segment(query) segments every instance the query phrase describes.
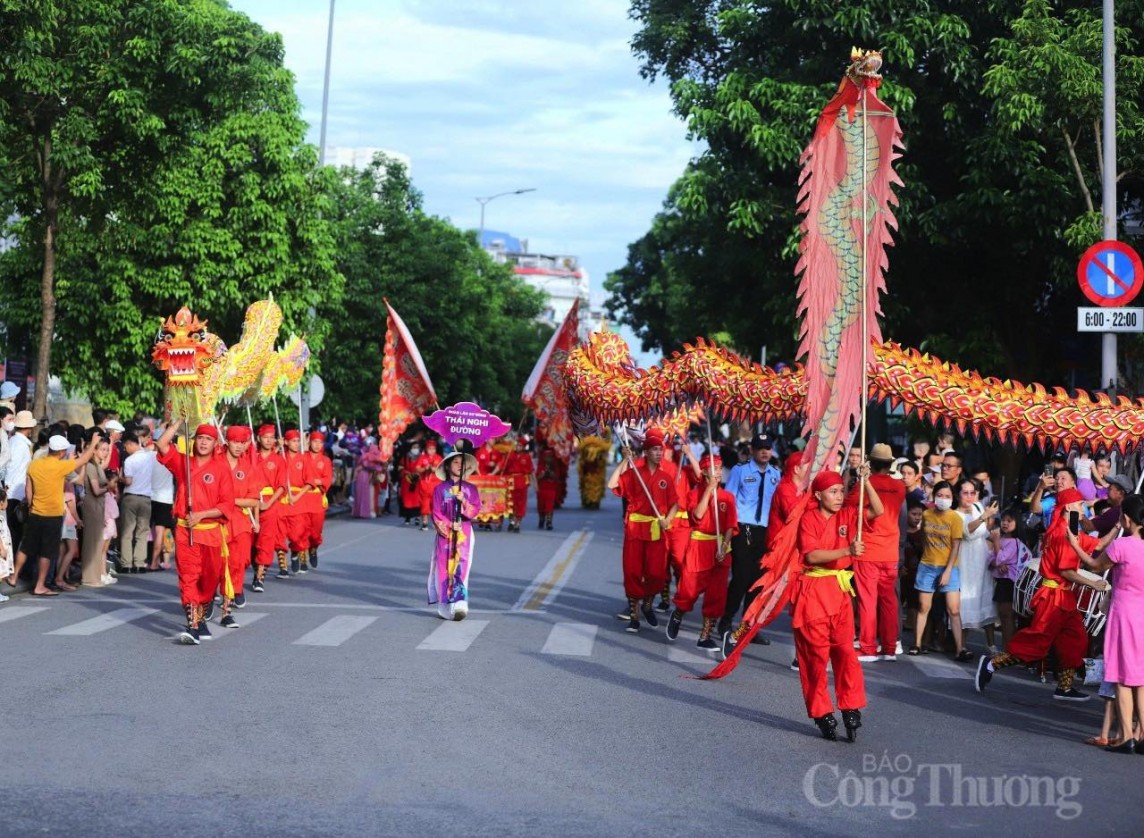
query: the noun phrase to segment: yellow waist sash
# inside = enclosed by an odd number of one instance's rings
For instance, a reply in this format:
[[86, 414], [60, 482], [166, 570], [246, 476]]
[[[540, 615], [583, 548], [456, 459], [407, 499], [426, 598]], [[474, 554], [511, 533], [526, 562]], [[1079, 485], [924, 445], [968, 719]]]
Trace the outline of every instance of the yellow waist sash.
[[690, 539], [698, 541], [715, 541], [719, 538], [717, 535], [709, 534], [694, 530], [691, 532]]
[[1054, 580], [1046, 579], [1043, 578], [1041, 584], [1044, 587], [1052, 589], [1058, 589], [1062, 587], [1062, 585]]
[[844, 570], [817, 568], [812, 568], [803, 571], [804, 575], [813, 578], [835, 577], [841, 590], [846, 593], [850, 594], [852, 597], [856, 595], [852, 583], [854, 572], [849, 570]]
[[659, 519], [653, 516], [636, 513], [629, 513], [628, 518], [630, 521], [638, 523], [650, 523], [651, 541], [659, 541], [662, 535]]

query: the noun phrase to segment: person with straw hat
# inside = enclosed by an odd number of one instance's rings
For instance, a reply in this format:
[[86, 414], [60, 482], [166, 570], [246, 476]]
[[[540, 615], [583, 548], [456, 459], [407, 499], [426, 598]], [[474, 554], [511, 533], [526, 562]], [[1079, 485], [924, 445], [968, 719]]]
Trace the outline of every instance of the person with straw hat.
[[431, 515], [436, 535], [427, 583], [428, 604], [437, 604], [438, 615], [444, 620], [461, 621], [467, 616], [469, 593], [468, 583], [474, 547], [474, 530], [472, 522], [480, 512], [480, 496], [477, 487], [466, 479], [479, 471], [471, 441], [461, 439], [454, 448], [435, 468], [434, 473], [438, 481], [432, 497]]

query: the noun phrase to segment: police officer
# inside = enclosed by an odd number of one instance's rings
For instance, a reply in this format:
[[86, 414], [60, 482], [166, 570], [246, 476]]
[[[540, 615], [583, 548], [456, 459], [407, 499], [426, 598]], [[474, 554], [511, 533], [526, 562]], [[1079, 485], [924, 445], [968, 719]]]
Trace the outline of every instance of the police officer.
[[732, 540], [732, 563], [726, 606], [717, 630], [720, 635], [730, 630], [735, 623], [740, 607], [745, 611], [755, 596], [749, 590], [761, 574], [760, 562], [766, 550], [767, 532], [766, 527], [775, 490], [781, 478], [780, 470], [771, 463], [774, 444], [772, 438], [765, 434], [755, 434], [750, 443], [750, 460], [732, 467], [724, 487], [735, 499], [739, 530]]

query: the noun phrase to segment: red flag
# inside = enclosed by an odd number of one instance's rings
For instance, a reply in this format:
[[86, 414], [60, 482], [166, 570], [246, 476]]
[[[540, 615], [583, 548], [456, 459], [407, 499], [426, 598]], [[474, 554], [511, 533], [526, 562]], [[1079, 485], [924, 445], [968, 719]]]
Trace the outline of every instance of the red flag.
[[561, 460], [567, 463], [572, 457], [574, 436], [563, 376], [563, 369], [569, 354], [578, 342], [579, 302], [577, 298], [560, 327], [553, 335], [538, 360], [522, 392], [522, 402], [533, 411], [544, 436]]
[[378, 431], [379, 445], [383, 459], [388, 462], [392, 459], [394, 443], [406, 428], [429, 408], [437, 404], [437, 398], [420, 354], [404, 323], [389, 303], [385, 300], [388, 313], [380, 392], [380, 410]]

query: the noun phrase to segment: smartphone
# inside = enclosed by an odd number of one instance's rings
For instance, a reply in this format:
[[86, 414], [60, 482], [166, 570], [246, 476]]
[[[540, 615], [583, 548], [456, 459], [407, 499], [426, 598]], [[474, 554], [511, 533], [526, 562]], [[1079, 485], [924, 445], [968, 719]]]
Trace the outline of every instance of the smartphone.
[[1054, 475], [1053, 465], [1048, 464], [1043, 467], [1043, 475], [1050, 477]]
[[1078, 535], [1080, 531], [1080, 513], [1077, 511], [1070, 511], [1069, 516], [1068, 525], [1070, 530], [1074, 535]]

